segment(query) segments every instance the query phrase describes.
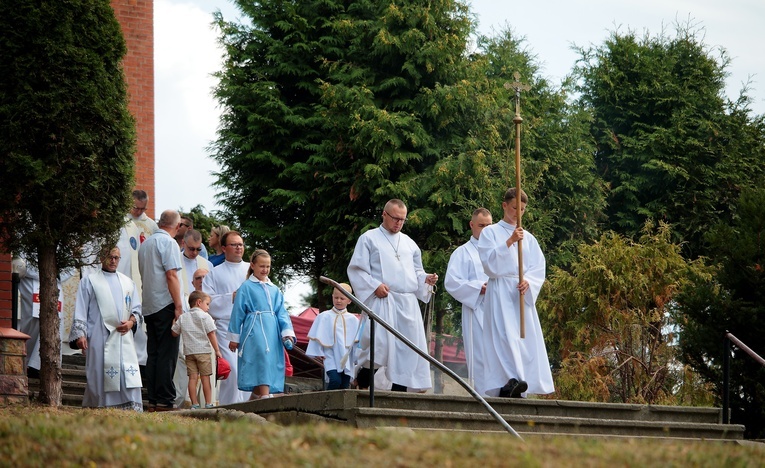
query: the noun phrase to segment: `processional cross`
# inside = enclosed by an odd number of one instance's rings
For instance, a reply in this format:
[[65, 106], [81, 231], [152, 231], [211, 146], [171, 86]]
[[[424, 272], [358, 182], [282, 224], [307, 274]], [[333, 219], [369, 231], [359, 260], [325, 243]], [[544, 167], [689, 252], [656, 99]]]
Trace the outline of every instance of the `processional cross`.
[[[515, 115], [513, 121], [515, 128], [515, 157], [516, 179], [516, 199], [517, 227], [522, 228], [521, 173], [520, 144], [521, 125], [522, 121], [520, 114], [520, 97], [521, 91], [526, 91], [530, 90], [530, 86], [520, 82], [520, 73], [516, 71], [513, 75], [515, 81], [511, 83], [507, 82], [503, 86], [508, 90], [513, 89], [515, 92]], [[520, 338], [525, 339], [525, 299], [521, 293], [519, 300], [520, 314]], [[524, 282], [522, 246], [522, 239], [517, 242], [518, 248], [519, 278], [519, 284]]]

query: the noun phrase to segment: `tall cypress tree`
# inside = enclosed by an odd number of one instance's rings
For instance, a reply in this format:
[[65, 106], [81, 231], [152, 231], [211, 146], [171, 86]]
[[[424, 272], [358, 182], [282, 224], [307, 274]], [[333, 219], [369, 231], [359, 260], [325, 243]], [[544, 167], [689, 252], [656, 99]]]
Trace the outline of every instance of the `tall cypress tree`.
[[131, 200], [134, 164], [134, 122], [128, 111], [122, 61], [126, 46], [112, 8], [108, 0], [28, 1], [0, 2], [0, 162], [0, 243], [5, 249], [26, 254], [27, 259], [38, 267], [40, 276], [41, 401], [57, 407], [61, 402], [60, 345], [56, 278], [60, 270], [75, 265], [85, 254], [83, 246], [96, 247], [118, 233]]

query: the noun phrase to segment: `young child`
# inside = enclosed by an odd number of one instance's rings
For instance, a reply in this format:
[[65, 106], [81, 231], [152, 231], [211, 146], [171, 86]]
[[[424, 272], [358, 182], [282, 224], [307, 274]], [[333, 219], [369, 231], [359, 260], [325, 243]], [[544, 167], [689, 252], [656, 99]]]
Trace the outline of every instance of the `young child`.
[[182, 315], [173, 325], [171, 331], [173, 336], [178, 336], [182, 334], [183, 348], [189, 381], [188, 386], [192, 409], [199, 409], [200, 405], [197, 396], [197, 383], [200, 376], [207, 409], [215, 406], [211, 400], [212, 389], [210, 378], [213, 369], [211, 355], [213, 349], [217, 357], [222, 357], [216, 337], [216, 327], [212, 318], [208, 313], [211, 297], [202, 291], [193, 291], [189, 297], [190, 310]]
[[[359, 320], [355, 315], [348, 313], [347, 307], [352, 301], [336, 288], [332, 293], [333, 308], [318, 314], [308, 333], [309, 342], [306, 354], [316, 357], [324, 362], [326, 390], [349, 389], [354, 359], [352, 352], [359, 325]], [[352, 294], [350, 285], [342, 282], [341, 287]]]
[[278, 288], [271, 283], [268, 277], [271, 265], [271, 257], [267, 251], [259, 249], [252, 254], [246, 280], [236, 292], [228, 330], [229, 348], [238, 354], [238, 390], [252, 392], [251, 400], [271, 397], [276, 393], [283, 393], [285, 376], [285, 357], [284, 348], [291, 349], [296, 340], [290, 317], [284, 306], [284, 297]]

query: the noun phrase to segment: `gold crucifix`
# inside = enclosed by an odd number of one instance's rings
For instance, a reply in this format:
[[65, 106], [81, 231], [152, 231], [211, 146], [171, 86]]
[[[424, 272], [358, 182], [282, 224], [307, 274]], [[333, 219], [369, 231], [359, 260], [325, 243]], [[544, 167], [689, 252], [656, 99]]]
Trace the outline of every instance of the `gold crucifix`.
[[528, 91], [531, 89], [530, 85], [521, 83], [520, 80], [520, 73], [516, 71], [513, 75], [515, 81], [512, 83], [506, 82], [504, 85], [505, 89], [509, 90], [512, 89], [515, 91], [515, 114], [514, 123], [517, 123], [516, 119], [522, 121], [520, 114], [520, 93], [523, 91]]

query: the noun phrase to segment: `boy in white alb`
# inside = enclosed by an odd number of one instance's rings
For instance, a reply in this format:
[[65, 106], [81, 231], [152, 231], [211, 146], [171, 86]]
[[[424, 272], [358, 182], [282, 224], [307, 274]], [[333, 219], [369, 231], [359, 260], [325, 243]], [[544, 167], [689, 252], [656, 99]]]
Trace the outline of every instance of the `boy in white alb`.
[[212, 393], [210, 377], [212, 373], [212, 366], [211, 351], [214, 350], [216, 357], [222, 357], [217, 341], [215, 324], [208, 312], [211, 300], [209, 295], [200, 291], [193, 291], [189, 297], [190, 310], [182, 315], [172, 326], [172, 334], [177, 337], [182, 334], [183, 350], [186, 357], [187, 374], [189, 379], [188, 388], [193, 410], [200, 408], [199, 401], [196, 394], [197, 382], [201, 378], [203, 392], [207, 408], [215, 407], [210, 398]]
[[[308, 333], [309, 342], [306, 353], [323, 361], [324, 365], [326, 386], [326, 390], [349, 389], [353, 370], [354, 356], [352, 355], [353, 345], [357, 340], [359, 321], [355, 315], [348, 313], [347, 307], [352, 301], [336, 288], [332, 293], [333, 308], [318, 314]], [[343, 283], [339, 285], [352, 294], [350, 285]]]

